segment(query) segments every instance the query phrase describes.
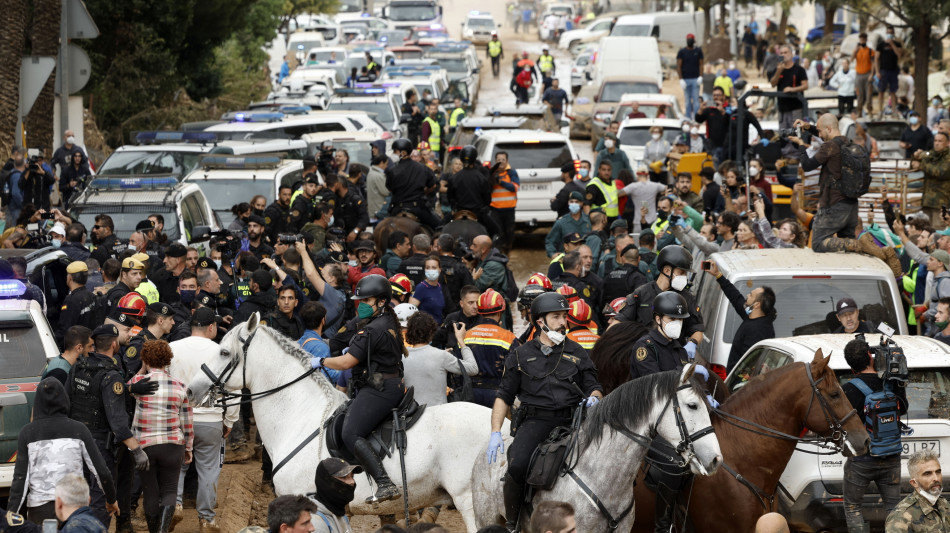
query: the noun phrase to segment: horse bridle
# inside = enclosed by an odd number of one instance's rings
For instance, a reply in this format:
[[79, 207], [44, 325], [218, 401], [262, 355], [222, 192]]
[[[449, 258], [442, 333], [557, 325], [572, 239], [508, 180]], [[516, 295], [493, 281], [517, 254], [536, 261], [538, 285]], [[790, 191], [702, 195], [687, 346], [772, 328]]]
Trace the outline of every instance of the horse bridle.
[[[678, 400], [678, 391], [692, 388], [691, 384], [687, 383], [677, 387], [675, 393], [668, 398], [657, 420], [658, 424], [672, 404], [676, 423], [681, 439], [676, 448], [676, 455], [663, 457], [682, 469], [687, 467], [696, 456], [693, 444], [700, 439], [715, 432], [711, 425], [690, 434], [687, 429]], [[614, 517], [596, 494], [574, 471], [572, 466], [566, 472], [591, 501], [595, 504], [602, 515], [607, 521], [608, 529], [613, 532], [619, 527], [620, 523], [634, 508], [634, 498], [619, 516]], [[623, 428], [614, 428], [617, 432], [639, 444], [649, 450], [659, 451], [653, 444], [653, 439], [657, 436], [656, 424], [651, 426], [650, 437], [643, 436]], [[683, 458], [683, 453], [689, 451], [687, 458]], [[682, 462], [677, 462], [676, 458], [680, 458]]]

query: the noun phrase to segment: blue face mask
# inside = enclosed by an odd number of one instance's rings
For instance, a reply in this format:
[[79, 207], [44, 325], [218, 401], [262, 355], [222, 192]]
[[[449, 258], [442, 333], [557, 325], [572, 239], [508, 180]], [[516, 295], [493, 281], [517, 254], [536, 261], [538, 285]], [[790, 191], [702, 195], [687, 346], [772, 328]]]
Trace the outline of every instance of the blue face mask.
[[579, 174], [581, 178], [586, 178], [589, 174], [589, 173], [588, 169], [584, 168], [582, 168], [579, 170]]
[[914, 125], [918, 124], [919, 120], [920, 119], [916, 116], [913, 116], [908, 119], [909, 124]]
[[438, 279], [439, 275], [439, 270], [435, 270], [427, 269], [425, 271], [425, 276], [427, 280], [431, 281], [435, 281]]
[[328, 224], [329, 226], [333, 226], [335, 219], [333, 215], [332, 214]]
[[357, 267], [359, 264], [357, 260], [349, 260], [348, 262], [348, 266], [353, 267]]
[[751, 315], [751, 313], [753, 310], [753, 308], [752, 307], [747, 305], [745, 308], [746, 315]]
[[568, 206], [570, 213], [575, 214], [579, 213], [581, 209], [581, 204], [575, 203], [569, 203]]
[[724, 110], [726, 114], [731, 114], [733, 110], [733, 109], [730, 105], [726, 105], [728, 106], [725, 106]]
[[185, 304], [190, 304], [193, 302], [196, 295], [196, 290], [181, 290], [179, 291], [181, 302]]
[[51, 239], [51, 244], [54, 249], [58, 249], [60, 248], [62, 244], [62, 240], [58, 239]]

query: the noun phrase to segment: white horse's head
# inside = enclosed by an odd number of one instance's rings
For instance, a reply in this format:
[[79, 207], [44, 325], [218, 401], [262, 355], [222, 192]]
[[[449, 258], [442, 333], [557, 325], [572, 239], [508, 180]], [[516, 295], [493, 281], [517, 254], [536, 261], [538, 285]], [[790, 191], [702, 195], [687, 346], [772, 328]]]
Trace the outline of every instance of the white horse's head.
[[684, 461], [688, 463], [693, 473], [701, 475], [712, 475], [722, 463], [722, 455], [718, 441], [712, 430], [710, 416], [700, 388], [691, 379], [694, 373], [695, 364], [685, 367], [682, 371], [675, 390], [675, 399], [663, 411], [656, 425], [657, 434], [675, 447]]
[[[223, 380], [223, 384], [227, 390], [237, 390], [243, 387], [243, 376], [241, 368], [245, 355], [243, 346], [260, 324], [260, 315], [255, 312], [248, 321], [233, 327], [222, 339], [220, 343], [220, 358], [206, 365], [216, 379]], [[203, 400], [208, 394], [212, 387], [218, 385], [204, 372], [198, 372], [191, 380], [187, 390], [189, 401], [194, 404]]]

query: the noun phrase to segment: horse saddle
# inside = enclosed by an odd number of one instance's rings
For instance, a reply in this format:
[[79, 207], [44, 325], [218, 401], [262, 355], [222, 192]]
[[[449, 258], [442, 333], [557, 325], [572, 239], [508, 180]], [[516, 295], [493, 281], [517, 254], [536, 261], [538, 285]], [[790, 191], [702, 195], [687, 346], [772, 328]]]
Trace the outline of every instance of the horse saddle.
[[529, 485], [539, 490], [549, 490], [553, 488], [558, 478], [567, 472], [566, 462], [569, 450], [572, 446], [576, 433], [569, 427], [561, 427], [554, 428], [545, 441], [538, 446], [533, 453], [529, 464], [528, 473], [525, 481]]
[[[359, 463], [343, 443], [342, 434], [344, 419], [352, 400], [342, 405], [332, 414], [324, 425], [324, 430], [328, 452], [332, 457], [341, 458], [353, 464]], [[380, 459], [391, 456], [395, 441], [396, 429], [392, 416], [388, 416], [367, 438], [375, 453]], [[405, 417], [406, 430], [412, 427], [424, 413], [426, 406], [418, 404], [414, 399], [414, 387], [409, 387], [396, 408], [400, 418]]]
[[406, 210], [402, 210], [397, 213], [391, 215], [397, 217], [407, 218], [416, 222], [420, 222], [419, 218], [413, 213]]
[[477, 221], [478, 219], [477, 215], [473, 211], [462, 209], [455, 211], [452, 218], [453, 221], [466, 220]]

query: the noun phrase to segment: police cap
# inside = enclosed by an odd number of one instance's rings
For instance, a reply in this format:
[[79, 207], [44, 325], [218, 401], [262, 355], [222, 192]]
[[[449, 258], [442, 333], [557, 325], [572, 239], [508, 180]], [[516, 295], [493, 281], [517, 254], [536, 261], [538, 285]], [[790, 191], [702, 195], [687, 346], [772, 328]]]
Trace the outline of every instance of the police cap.
[[118, 307], [112, 309], [107, 317], [107, 319], [111, 320], [123, 326], [128, 327], [134, 326], [136, 322], [132, 316], [121, 312]]
[[[623, 229], [625, 233], [630, 229], [626, 220], [622, 218], [619, 218], [612, 222], [609, 229], [612, 232], [617, 229]], [[166, 254], [167, 256], [167, 251]]]
[[169, 317], [174, 316], [174, 312], [171, 307], [167, 304], [159, 301], [148, 305], [148, 310], [161, 316], [165, 317]]
[[178, 242], [173, 242], [166, 248], [165, 252], [165, 256], [176, 258], [183, 257], [187, 255], [187, 250], [184, 245]]
[[88, 268], [85, 262], [81, 261], [72, 261], [66, 268], [66, 273], [73, 274], [81, 272], [87, 272]]
[[309, 183], [319, 185], [320, 183], [319, 176], [315, 173], [310, 173], [304, 176], [304, 183]]
[[202, 257], [197, 261], [196, 265], [196, 269], [212, 269], [216, 270], [217, 268], [214, 262], [210, 259], [206, 257]]
[[265, 219], [259, 215], [255, 214], [251, 214], [248, 218], [248, 223], [255, 223], [261, 226], [266, 226]]
[[119, 333], [118, 329], [115, 325], [111, 324], [103, 324], [95, 328], [91, 336], [92, 338], [107, 337], [118, 337]]
[[585, 242], [583, 236], [576, 232], [567, 234], [563, 238], [563, 244], [579, 244]]
[[150, 220], [146, 219], [145, 220], [139, 221], [136, 226], [135, 231], [148, 231], [153, 229], [154, 227], [153, 223]]
[[132, 257], [127, 257], [122, 261], [121, 268], [124, 270], [144, 270], [144, 266], [141, 262], [137, 260]]
[[585, 201], [584, 197], [583, 193], [582, 193], [578, 191], [572, 191], [569, 195], [569, 200], [577, 200], [581, 202]]
[[196, 310], [193, 314], [191, 320], [191, 327], [206, 327], [216, 322], [216, 316], [214, 311], [207, 307], [203, 307]]

